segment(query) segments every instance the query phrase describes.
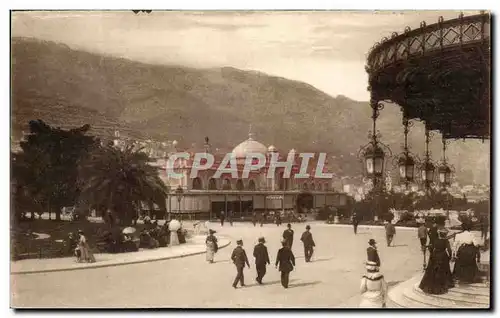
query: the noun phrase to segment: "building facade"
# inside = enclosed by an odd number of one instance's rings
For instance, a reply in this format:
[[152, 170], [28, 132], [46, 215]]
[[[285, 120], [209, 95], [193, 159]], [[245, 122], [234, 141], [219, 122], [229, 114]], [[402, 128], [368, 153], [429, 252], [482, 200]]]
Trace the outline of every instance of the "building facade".
[[[332, 178], [319, 178], [315, 176], [318, 165], [318, 158], [311, 158], [307, 167], [308, 178], [298, 178], [302, 160], [293, 148], [285, 156], [273, 146], [268, 147], [253, 139], [251, 133], [248, 139], [236, 146], [231, 153], [231, 157], [236, 159], [237, 167], [237, 177], [230, 173], [226, 173], [216, 176], [216, 172], [226, 154], [213, 153], [207, 137], [203, 151], [214, 156], [214, 163], [209, 169], [199, 171], [195, 178], [190, 178], [194, 162], [194, 153], [190, 154], [189, 159], [177, 159], [171, 168], [181, 177], [169, 177], [167, 170], [168, 159], [156, 161], [160, 171], [161, 177], [170, 190], [167, 200], [167, 213], [177, 214], [181, 213], [188, 214], [205, 215], [211, 218], [219, 216], [221, 212], [230, 213], [235, 217], [244, 217], [254, 212], [306, 213], [326, 207], [333, 207], [340, 208], [346, 205], [347, 198], [345, 193], [335, 191]], [[272, 156], [278, 156], [280, 162], [284, 161], [293, 156], [293, 163], [290, 177], [286, 179], [284, 168], [277, 168], [273, 173], [269, 174], [269, 166], [270, 160], [261, 168], [250, 171], [248, 177], [243, 177], [243, 170], [247, 154], [263, 154], [269, 160]], [[328, 173], [327, 169], [322, 169], [322, 173]], [[179, 148], [175, 152], [183, 152]]]

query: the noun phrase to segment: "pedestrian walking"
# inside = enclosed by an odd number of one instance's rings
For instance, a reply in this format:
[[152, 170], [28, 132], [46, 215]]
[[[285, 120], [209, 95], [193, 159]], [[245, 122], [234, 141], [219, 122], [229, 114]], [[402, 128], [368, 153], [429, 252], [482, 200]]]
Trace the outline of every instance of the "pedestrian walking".
[[305, 262], [310, 262], [314, 251], [315, 243], [313, 239], [312, 234], [310, 231], [311, 228], [309, 224], [306, 227], [306, 231], [302, 234], [301, 239], [302, 243], [303, 242], [304, 248]]
[[266, 213], [265, 212], [261, 212], [263, 213], [260, 213], [260, 225], [262, 228], [265, 221], [266, 217]]
[[289, 282], [289, 275], [291, 271], [293, 271], [295, 264], [295, 258], [290, 248], [285, 240], [282, 240], [282, 248], [278, 251], [275, 264], [276, 268], [278, 268], [281, 273], [281, 283], [284, 288], [288, 288]]
[[374, 239], [370, 239], [368, 243], [369, 245], [369, 247], [367, 249], [367, 260], [375, 263], [377, 265], [376, 266], [380, 267], [381, 264], [376, 244], [377, 244], [375, 240]]
[[229, 210], [227, 215], [228, 219], [229, 222], [232, 227], [233, 225], [233, 214], [232, 210]]
[[225, 215], [224, 211], [220, 211], [220, 216], [219, 214], [220, 219], [220, 223], [222, 227], [223, 225], [224, 227]]
[[396, 231], [395, 226], [391, 223], [393, 222], [386, 221], [385, 227], [386, 237], [387, 246], [389, 247], [391, 244], [396, 233]]
[[244, 275], [243, 271], [246, 263], [249, 269], [250, 267], [246, 252], [243, 248], [243, 243], [242, 239], [237, 241], [237, 246], [233, 251], [231, 257], [232, 260], [237, 270], [237, 274], [234, 280], [233, 284], [233, 288], [237, 288], [237, 285], [239, 281], [242, 287], [245, 286], [244, 281]]
[[78, 260], [79, 262], [84, 261], [88, 263], [92, 263], [96, 262], [96, 260], [92, 251], [91, 250], [83, 231], [79, 229], [78, 234], [79, 234], [78, 249], [80, 252], [80, 257]]
[[353, 225], [354, 232], [355, 236], [357, 234], [357, 230], [359, 223], [359, 218], [356, 212], [355, 212], [352, 214], [351, 221]]
[[452, 256], [452, 251], [447, 236], [448, 231], [444, 228], [438, 230], [438, 236], [430, 247], [430, 254], [428, 263], [423, 277], [419, 285], [420, 289], [429, 294], [443, 294], [447, 292], [449, 288], [454, 287], [453, 279], [449, 263]]
[[471, 224], [465, 221], [462, 225], [463, 232], [456, 234], [453, 249], [454, 258], [457, 260], [454, 265], [453, 274], [454, 278], [461, 283], [465, 283], [467, 284], [474, 283], [478, 280], [479, 269], [477, 264], [480, 262], [480, 256], [479, 243], [471, 232]]
[[265, 238], [261, 236], [258, 240], [258, 244], [254, 247], [253, 255], [255, 258], [255, 262], [257, 274], [256, 281], [260, 284], [262, 284], [262, 280], [266, 273], [266, 266], [271, 263], [270, 262], [269, 256], [267, 248], [264, 244], [265, 244]]
[[361, 301], [359, 307], [364, 308], [381, 308], [386, 307], [386, 303], [388, 288], [387, 284], [383, 275], [379, 272], [379, 268], [375, 262], [367, 261], [366, 266], [367, 273], [362, 276], [360, 289], [361, 293]]
[[421, 224], [418, 229], [418, 237], [420, 241], [420, 244], [422, 252], [425, 252], [426, 250], [427, 241], [428, 231], [427, 226], [426, 228], [425, 223], [421, 223]]
[[211, 229], [210, 228], [209, 233], [209, 234], [206, 239], [206, 260], [210, 263], [214, 263], [214, 257], [218, 250], [217, 238], [213, 235], [217, 232]]
[[291, 250], [292, 248], [294, 237], [294, 232], [292, 228], [290, 223], [287, 224], [287, 229], [284, 231], [282, 236], [288, 246], [289, 246]]
[[281, 216], [280, 212], [275, 212], [275, 221], [277, 226], [280, 226], [282, 224], [281, 220]]
[[254, 211], [252, 215], [252, 222], [254, 226], [255, 227], [257, 223], [257, 213]]

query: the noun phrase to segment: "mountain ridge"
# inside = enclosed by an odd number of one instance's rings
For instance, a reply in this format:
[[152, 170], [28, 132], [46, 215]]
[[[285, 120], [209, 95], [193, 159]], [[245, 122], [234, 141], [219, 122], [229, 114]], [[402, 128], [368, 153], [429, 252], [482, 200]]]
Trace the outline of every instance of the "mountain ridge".
[[[309, 84], [276, 76], [271, 76], [259, 71], [248, 71], [230, 67], [200, 69], [175, 65], [156, 65], [72, 49], [68, 45], [29, 38], [12, 38], [12, 115], [14, 133], [19, 133], [30, 119], [40, 118], [53, 125], [80, 125], [86, 123], [98, 128], [98, 133], [111, 132], [116, 128], [135, 138], [176, 140], [186, 148], [201, 148], [205, 136], [209, 136], [214, 147], [229, 151], [246, 138], [250, 124], [256, 139], [267, 145], [272, 144], [283, 152], [293, 148], [299, 151], [332, 153], [337, 158], [329, 163], [341, 174], [356, 175], [361, 174], [361, 167], [355, 155], [360, 147], [368, 142], [367, 136], [371, 126], [371, 110], [367, 102], [355, 101], [343, 95], [333, 97]], [[377, 123], [385, 142], [397, 153], [403, 138], [399, 107], [391, 105], [384, 109]], [[410, 137], [410, 143], [418, 154], [423, 152], [423, 130], [420, 124], [416, 124]], [[432, 147], [436, 155], [440, 153], [440, 141], [434, 141]], [[461, 166], [472, 170], [474, 160]], [[477, 147], [473, 145], [471, 153], [477, 152]]]

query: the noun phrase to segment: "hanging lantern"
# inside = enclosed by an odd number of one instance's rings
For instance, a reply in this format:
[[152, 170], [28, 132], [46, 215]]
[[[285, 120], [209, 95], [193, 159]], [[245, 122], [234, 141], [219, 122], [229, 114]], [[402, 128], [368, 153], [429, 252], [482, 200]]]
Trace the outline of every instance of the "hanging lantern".
[[384, 166], [385, 154], [383, 150], [380, 146], [376, 145], [375, 146], [371, 145], [365, 152], [364, 155], [366, 167], [366, 171], [369, 176], [382, 176], [384, 171]]
[[423, 181], [426, 182], [432, 183], [434, 179], [435, 167], [435, 166], [432, 162], [428, 161], [426, 161], [423, 166], [423, 168], [421, 172]]
[[438, 170], [439, 176], [439, 181], [441, 185], [445, 186], [449, 186], [451, 183], [451, 176], [452, 172], [450, 167], [445, 163], [442, 163], [444, 164], [440, 166]]
[[400, 181], [406, 181], [411, 182], [414, 180], [415, 166], [415, 162], [413, 158], [407, 154], [404, 154], [399, 158], [398, 163], [400, 175]]

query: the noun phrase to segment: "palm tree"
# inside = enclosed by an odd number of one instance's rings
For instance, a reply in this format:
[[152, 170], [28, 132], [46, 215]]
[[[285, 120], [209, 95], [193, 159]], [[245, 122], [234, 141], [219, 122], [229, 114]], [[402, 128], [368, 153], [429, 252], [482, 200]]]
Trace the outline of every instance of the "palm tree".
[[82, 199], [92, 206], [106, 208], [118, 216], [122, 224], [130, 225], [132, 220], [136, 218], [138, 211], [141, 207], [141, 202], [154, 203], [164, 205], [167, 189], [159, 176], [158, 169], [149, 164], [153, 161], [145, 153], [128, 145], [123, 151], [109, 145], [98, 149], [91, 157], [88, 162], [82, 165], [81, 176], [83, 183]]

